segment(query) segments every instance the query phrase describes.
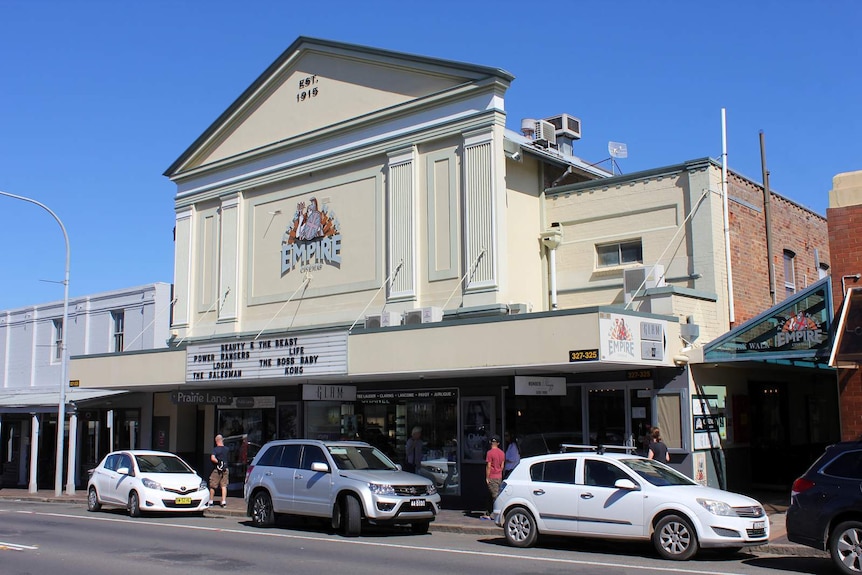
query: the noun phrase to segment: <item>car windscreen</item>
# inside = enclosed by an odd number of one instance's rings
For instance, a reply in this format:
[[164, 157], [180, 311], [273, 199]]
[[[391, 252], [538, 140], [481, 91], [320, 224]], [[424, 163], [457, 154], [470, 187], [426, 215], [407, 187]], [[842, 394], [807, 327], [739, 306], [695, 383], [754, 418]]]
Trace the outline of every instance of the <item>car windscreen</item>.
[[151, 454], [147, 455], [135, 455], [138, 467], [142, 473], [191, 473], [194, 471], [180, 459], [174, 456], [169, 456]]
[[669, 467], [654, 460], [637, 458], [639, 459], [621, 459], [619, 462], [632, 470], [644, 479], [653, 485], [658, 486], [685, 485], [697, 485], [691, 479]]
[[367, 446], [349, 446], [340, 445], [327, 447], [337, 467], [343, 470], [396, 470], [397, 468], [393, 462], [375, 447]]

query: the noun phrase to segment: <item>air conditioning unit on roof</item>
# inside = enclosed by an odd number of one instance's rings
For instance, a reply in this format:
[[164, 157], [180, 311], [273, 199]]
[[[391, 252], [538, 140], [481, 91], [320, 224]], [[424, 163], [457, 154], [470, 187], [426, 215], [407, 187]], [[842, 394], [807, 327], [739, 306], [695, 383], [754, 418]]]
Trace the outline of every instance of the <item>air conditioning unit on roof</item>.
[[392, 311], [385, 311], [378, 314], [374, 314], [366, 315], [364, 324], [366, 328], [377, 328], [401, 325], [401, 316], [399, 313]]
[[556, 116], [548, 118], [545, 121], [553, 125], [555, 130], [555, 134], [557, 137], [561, 136], [573, 139], [581, 139], [581, 119], [565, 114], [561, 114]]
[[442, 308], [436, 307], [424, 307], [404, 312], [403, 316], [404, 324], [409, 325], [421, 324], [438, 322], [442, 321], [443, 316], [443, 312]]
[[554, 125], [549, 122], [543, 120], [539, 120], [535, 122], [534, 143], [547, 147], [547, 146], [556, 144], [556, 134]]
[[635, 292], [640, 288], [637, 295], [643, 295], [646, 289], [666, 286], [664, 265], [659, 264], [652, 266], [639, 266], [624, 269], [623, 273], [624, 289], [624, 297], [625, 303], [630, 303], [635, 296]]

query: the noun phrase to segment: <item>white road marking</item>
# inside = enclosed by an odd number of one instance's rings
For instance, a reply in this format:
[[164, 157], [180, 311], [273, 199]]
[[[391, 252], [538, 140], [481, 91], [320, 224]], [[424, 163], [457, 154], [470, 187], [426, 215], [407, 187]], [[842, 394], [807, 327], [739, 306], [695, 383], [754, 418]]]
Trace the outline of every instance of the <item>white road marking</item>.
[[36, 550], [39, 548], [36, 546], [31, 546], [19, 544], [4, 542], [0, 542], [0, 550], [13, 550], [17, 551], [28, 550]]
[[[153, 526], [243, 535], [262, 536], [304, 541], [338, 543], [371, 547], [380, 547], [397, 549], [440, 552], [450, 554], [483, 557], [517, 559], [532, 562], [555, 563], [555, 564], [618, 568], [626, 570], [652, 571], [670, 573], [682, 573], [688, 575], [743, 575], [735, 572], [708, 571], [678, 567], [645, 566], [619, 563], [533, 556], [498, 551], [490, 552], [450, 549], [398, 544], [320, 536], [308, 536], [268, 531], [254, 531], [154, 522], [138, 522], [133, 523], [139, 526]], [[0, 510], [0, 514], [5, 513], [27, 514], [90, 521], [98, 521], [128, 523], [133, 522], [127, 518], [120, 518], [71, 515], [67, 514], [17, 510]]]

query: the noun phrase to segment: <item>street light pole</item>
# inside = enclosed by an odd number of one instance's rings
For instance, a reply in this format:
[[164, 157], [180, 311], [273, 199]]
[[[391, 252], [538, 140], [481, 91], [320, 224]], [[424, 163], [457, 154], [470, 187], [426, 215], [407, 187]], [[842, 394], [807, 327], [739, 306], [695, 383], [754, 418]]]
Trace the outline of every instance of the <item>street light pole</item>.
[[[58, 223], [64, 236], [66, 250], [64, 283], [64, 298], [62, 322], [62, 336], [59, 343], [61, 356], [61, 370], [59, 392], [56, 450], [55, 483], [55, 496], [60, 496], [62, 492], [63, 463], [65, 420], [65, 390], [67, 383], [67, 347], [66, 343], [69, 331], [68, 320], [69, 287], [70, 269], [70, 247], [68, 235], [65, 227], [59, 217], [49, 208], [40, 202], [30, 198], [0, 191], [0, 195], [32, 203], [46, 210]], [[73, 489], [74, 485], [70, 482], [69, 490]]]

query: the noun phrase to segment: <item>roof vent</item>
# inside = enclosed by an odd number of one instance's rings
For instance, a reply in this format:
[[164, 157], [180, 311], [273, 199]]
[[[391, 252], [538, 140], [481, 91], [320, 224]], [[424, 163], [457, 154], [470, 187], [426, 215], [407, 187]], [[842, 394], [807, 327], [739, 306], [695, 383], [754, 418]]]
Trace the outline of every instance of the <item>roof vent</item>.
[[554, 126], [555, 136], [560, 137], [560, 136], [570, 138], [574, 140], [581, 138], [581, 119], [565, 114], [561, 114], [544, 120]]

